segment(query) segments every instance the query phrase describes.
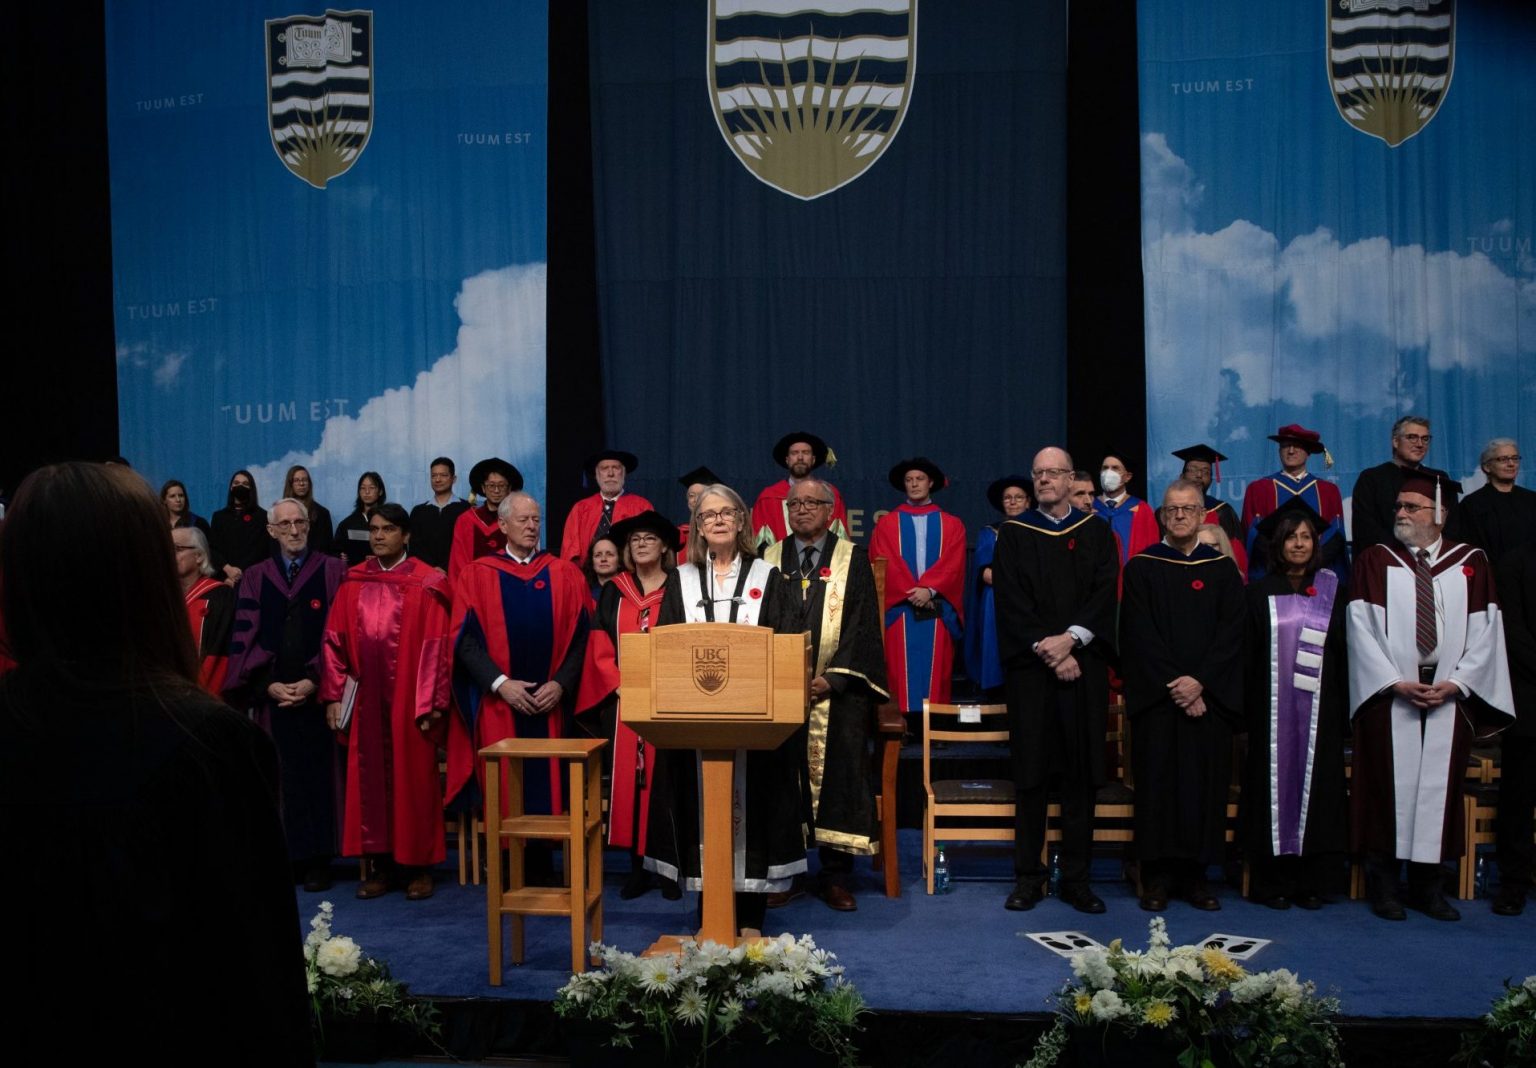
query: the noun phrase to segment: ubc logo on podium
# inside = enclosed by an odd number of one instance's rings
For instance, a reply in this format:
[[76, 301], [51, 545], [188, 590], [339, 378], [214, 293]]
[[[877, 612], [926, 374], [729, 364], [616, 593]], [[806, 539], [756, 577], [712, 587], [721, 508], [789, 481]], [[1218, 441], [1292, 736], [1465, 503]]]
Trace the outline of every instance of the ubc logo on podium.
[[269, 130], [274, 150], [291, 173], [317, 189], [349, 170], [368, 144], [373, 118], [371, 54], [372, 11], [328, 11], [322, 16], [297, 15], [265, 22], [269, 107]]
[[729, 647], [693, 646], [692, 651], [693, 668], [692, 676], [695, 686], [705, 694], [712, 695], [720, 691], [729, 680]]
[[1454, 64], [1455, 0], [1327, 0], [1329, 72], [1333, 96], [1341, 116], [1356, 129], [1395, 147], [1422, 130], [1437, 112], [1449, 88]]
[[855, 180], [881, 156], [897, 134], [910, 99], [915, 71], [917, 0], [711, 0], [708, 36], [711, 104], [727, 145], [750, 173], [775, 189], [802, 200], [817, 198]]

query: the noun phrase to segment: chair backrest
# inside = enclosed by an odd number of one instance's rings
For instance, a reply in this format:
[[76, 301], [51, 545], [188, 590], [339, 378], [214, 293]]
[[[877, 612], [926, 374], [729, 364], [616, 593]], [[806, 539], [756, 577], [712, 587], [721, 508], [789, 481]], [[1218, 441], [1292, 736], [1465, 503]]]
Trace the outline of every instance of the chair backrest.
[[871, 558], [871, 565], [874, 576], [876, 591], [876, 603], [881, 621], [880, 633], [883, 647], [885, 640], [886, 629], [884, 625], [885, 613], [885, 592], [887, 565], [887, 559], [883, 557]]
[[[931, 783], [931, 750], [933, 741], [982, 742], [1007, 743], [1010, 736], [1005, 719], [991, 719], [1006, 716], [1007, 708], [1006, 704], [973, 704], [937, 703], [924, 699], [922, 711], [922, 740], [923, 780], [925, 785]], [[964, 724], [962, 717], [967, 721], [973, 716], [978, 717], [979, 726]], [[934, 717], [939, 717], [943, 725], [935, 726]]]

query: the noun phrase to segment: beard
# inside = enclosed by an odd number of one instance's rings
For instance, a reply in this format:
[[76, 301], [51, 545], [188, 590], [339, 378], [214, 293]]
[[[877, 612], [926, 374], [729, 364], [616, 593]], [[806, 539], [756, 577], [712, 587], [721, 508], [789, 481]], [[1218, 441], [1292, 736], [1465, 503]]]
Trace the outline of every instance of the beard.
[[1396, 539], [1404, 545], [1413, 545], [1416, 541], [1416, 528], [1412, 521], [1407, 519], [1399, 519], [1394, 523], [1393, 532]]

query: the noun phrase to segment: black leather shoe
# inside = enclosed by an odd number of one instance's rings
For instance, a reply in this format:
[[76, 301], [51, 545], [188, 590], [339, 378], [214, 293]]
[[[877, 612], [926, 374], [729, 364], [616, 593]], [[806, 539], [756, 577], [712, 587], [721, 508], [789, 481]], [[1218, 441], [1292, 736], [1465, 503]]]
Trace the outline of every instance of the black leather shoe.
[[619, 897], [623, 900], [632, 900], [641, 896], [648, 892], [652, 887], [651, 873], [642, 869], [633, 871], [626, 880], [619, 893]]
[[1160, 887], [1150, 887], [1144, 890], [1139, 900], [1139, 905], [1142, 910], [1153, 912], [1162, 912], [1166, 910], [1168, 903], [1168, 894], [1166, 888]]
[[1291, 902], [1298, 907], [1310, 911], [1315, 911], [1321, 909], [1325, 903], [1322, 897], [1314, 892], [1303, 891]]
[[1038, 902], [1043, 899], [1043, 889], [1039, 883], [1031, 882], [1018, 882], [1005, 901], [1005, 909], [1012, 911], [1027, 911], [1033, 909]]
[[1283, 895], [1274, 895], [1269, 897], [1257, 899], [1259, 903], [1271, 909], [1281, 911], [1290, 909], [1292, 905], [1292, 901]]
[[1105, 903], [1084, 884], [1063, 886], [1060, 892], [1060, 900], [1081, 913], [1090, 914], [1103, 914], [1106, 910]]
[[306, 892], [314, 893], [327, 891], [333, 887], [333, 880], [328, 866], [318, 866], [308, 870], [305, 874], [302, 889]]
[[1502, 885], [1492, 904], [1492, 910], [1494, 914], [1504, 916], [1514, 916], [1522, 914], [1526, 903], [1526, 893], [1522, 888]]
[[1395, 897], [1386, 896], [1375, 899], [1371, 903], [1371, 911], [1381, 919], [1392, 921], [1402, 921], [1406, 919], [1406, 913], [1400, 902]]
[[1205, 883], [1197, 881], [1193, 886], [1188, 894], [1187, 899], [1190, 905], [1201, 911], [1219, 911], [1221, 907], [1220, 901]]
[[1412, 896], [1409, 903], [1415, 910], [1420, 911], [1431, 918], [1442, 921], [1460, 921], [1460, 912], [1448, 903], [1440, 891], [1437, 889]]
[[682, 895], [682, 891], [680, 885], [674, 880], [662, 878], [661, 883], [661, 889], [662, 897], [667, 900], [672, 901], [678, 900]]

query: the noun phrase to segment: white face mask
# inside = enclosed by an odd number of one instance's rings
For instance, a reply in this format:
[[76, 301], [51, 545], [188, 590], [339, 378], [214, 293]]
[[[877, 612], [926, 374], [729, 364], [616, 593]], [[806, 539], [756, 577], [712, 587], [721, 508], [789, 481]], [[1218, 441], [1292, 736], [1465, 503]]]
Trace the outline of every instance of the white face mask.
[[1101, 486], [1106, 494], [1113, 494], [1122, 486], [1122, 477], [1119, 471], [1106, 468], [1101, 470], [1100, 477]]

